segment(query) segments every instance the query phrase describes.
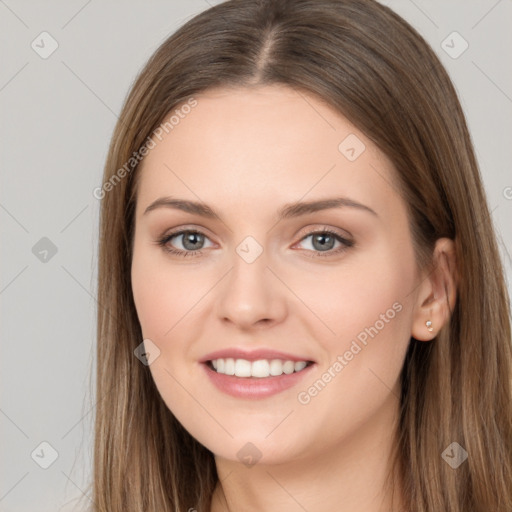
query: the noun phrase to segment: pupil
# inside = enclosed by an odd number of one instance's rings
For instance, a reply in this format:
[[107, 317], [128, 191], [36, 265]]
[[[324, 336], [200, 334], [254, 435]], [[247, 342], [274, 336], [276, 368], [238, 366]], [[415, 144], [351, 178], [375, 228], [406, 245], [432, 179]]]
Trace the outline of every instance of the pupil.
[[[334, 241], [334, 239], [331, 235], [327, 234], [319, 234], [314, 237], [313, 241], [313, 245], [318, 249], [328, 249], [332, 248], [332, 245]], [[316, 247], [315, 243], [317, 240], [321, 240], [319, 247]], [[330, 239], [330, 243], [326, 243], [326, 239]]]
[[[201, 236], [199, 233], [190, 233], [184, 237], [184, 246], [189, 249], [196, 249], [198, 248], [193, 245], [199, 244], [200, 246], [200, 241], [197, 240], [197, 238]], [[187, 247], [187, 244], [191, 243], [192, 247]], [[196, 240], [194, 241], [195, 238]]]

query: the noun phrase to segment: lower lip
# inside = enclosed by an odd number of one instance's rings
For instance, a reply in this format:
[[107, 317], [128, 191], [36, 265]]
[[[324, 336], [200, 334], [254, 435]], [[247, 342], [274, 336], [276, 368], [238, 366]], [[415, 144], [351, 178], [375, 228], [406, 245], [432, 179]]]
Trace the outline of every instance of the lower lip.
[[208, 376], [213, 384], [221, 391], [236, 398], [249, 399], [257, 399], [269, 397], [292, 387], [305, 377], [315, 365], [314, 363], [299, 372], [295, 372], [291, 374], [283, 374], [279, 376], [261, 378], [253, 377], [244, 378], [217, 373], [206, 364], [202, 364]]

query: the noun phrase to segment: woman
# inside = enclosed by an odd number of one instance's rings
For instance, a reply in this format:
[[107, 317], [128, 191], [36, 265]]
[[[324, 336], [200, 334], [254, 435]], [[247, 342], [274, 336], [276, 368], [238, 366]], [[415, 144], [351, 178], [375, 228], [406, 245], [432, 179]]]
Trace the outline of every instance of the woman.
[[466, 512], [512, 510], [511, 344], [507, 294], [492, 225], [464, 116], [452, 84], [434, 53], [413, 29], [389, 9], [371, 0], [235, 0], [215, 6], [192, 19], [161, 45], [141, 73], [128, 96], [112, 140], [99, 196], [102, 200], [99, 278], [97, 409], [94, 475], [94, 511], [180, 511], [289, 510]]

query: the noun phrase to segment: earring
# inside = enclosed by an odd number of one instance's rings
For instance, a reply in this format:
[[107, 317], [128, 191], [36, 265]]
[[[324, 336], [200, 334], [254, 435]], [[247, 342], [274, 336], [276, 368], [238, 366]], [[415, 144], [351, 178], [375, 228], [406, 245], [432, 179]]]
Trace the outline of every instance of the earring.
[[429, 320], [427, 320], [426, 323], [425, 322], [428, 331], [431, 332], [433, 331], [432, 322]]

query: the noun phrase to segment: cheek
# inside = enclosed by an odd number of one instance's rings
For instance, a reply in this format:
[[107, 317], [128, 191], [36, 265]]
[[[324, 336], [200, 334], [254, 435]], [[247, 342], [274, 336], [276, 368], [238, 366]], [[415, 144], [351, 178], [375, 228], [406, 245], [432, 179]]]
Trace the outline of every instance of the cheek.
[[169, 312], [173, 310], [173, 295], [170, 293], [162, 295], [164, 279], [160, 279], [157, 283], [153, 278], [153, 275], [147, 272], [139, 272], [140, 268], [135, 265], [132, 269], [132, 287], [134, 299], [138, 317], [144, 338], [157, 339], [171, 327]]
[[183, 363], [183, 359], [189, 356], [187, 341], [194, 336], [194, 323], [187, 322], [188, 318], [187, 313], [193, 315], [192, 309], [204, 292], [191, 284], [190, 275], [172, 267], [153, 249], [146, 250], [142, 247], [136, 247], [134, 251], [131, 273], [133, 296], [144, 339], [149, 339], [159, 348], [160, 354], [149, 367], [156, 386], [162, 398], [168, 407], [179, 419], [189, 421], [197, 415], [193, 422], [204, 420], [187, 393], [180, 384], [189, 382], [191, 378], [191, 366]]
[[[319, 368], [320, 381], [305, 383], [302, 403], [316, 402], [312, 407], [318, 411], [332, 409], [333, 405], [337, 408], [355, 412], [354, 421], [358, 415], [361, 421], [382, 403], [397, 384], [410, 337], [413, 305], [411, 292], [415, 277], [415, 264], [412, 252], [402, 246], [401, 252], [383, 246], [381, 251], [373, 251], [364, 258], [359, 258], [349, 265], [341, 266], [337, 272], [333, 271], [323, 279], [309, 279], [304, 288], [310, 290], [308, 305], [323, 320], [324, 326], [317, 322], [316, 339], [323, 344], [325, 356]], [[313, 386], [310, 394], [308, 390], [309, 384]]]
[[[319, 326], [317, 339], [323, 346], [325, 355], [315, 375], [302, 384], [297, 394], [300, 415], [295, 418], [314, 418], [322, 427], [323, 442], [327, 446], [332, 439], [349, 438], [365, 427], [372, 418], [385, 424], [383, 417], [399, 396], [399, 378], [410, 337], [410, 319], [412, 312], [412, 303], [406, 299], [400, 273], [392, 273], [391, 268], [384, 279], [376, 268], [358, 275], [355, 271], [345, 278], [343, 287], [323, 297], [324, 303], [336, 304], [333, 308], [325, 309], [323, 318], [336, 335], [332, 335], [323, 328], [321, 337]], [[314, 429], [303, 436], [311, 435], [310, 443], [318, 443]], [[318, 307], [322, 303], [319, 296]]]
[[144, 337], [159, 339], [163, 337], [186, 312], [188, 303], [193, 299], [192, 286], [183, 273], [172, 269], [169, 265], [165, 265], [163, 260], [154, 249], [147, 249], [135, 247], [131, 272], [132, 290], [137, 313]]
[[388, 246], [379, 251], [374, 251], [365, 258], [358, 259], [352, 268], [345, 268], [337, 281], [339, 284], [323, 300], [333, 305], [326, 313], [326, 321], [337, 335], [323, 338], [328, 341], [329, 361], [326, 368], [331, 368], [336, 361], [342, 365], [336, 367], [340, 376], [332, 390], [339, 386], [338, 390], [348, 389], [349, 383], [354, 392], [351, 396], [358, 401], [368, 393], [367, 399], [385, 396], [396, 384], [410, 338], [413, 307], [413, 296], [411, 292], [414, 286], [416, 269], [412, 248], [407, 245], [401, 245], [398, 249]]
[[329, 352], [347, 349], [351, 340], [358, 339], [363, 342], [378, 332], [378, 338], [387, 338], [395, 331], [404, 333], [404, 326], [409, 325], [408, 311], [412, 305], [410, 293], [413, 287], [415, 272], [414, 260], [406, 254], [398, 258], [394, 251], [384, 250], [374, 251], [366, 256], [349, 261], [322, 274], [318, 273], [308, 276], [295, 277], [299, 295], [308, 298], [304, 301], [308, 307], [323, 322], [317, 322], [317, 337], [327, 343]]

